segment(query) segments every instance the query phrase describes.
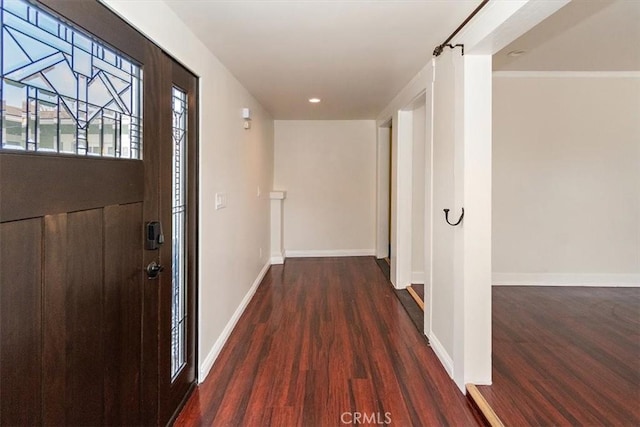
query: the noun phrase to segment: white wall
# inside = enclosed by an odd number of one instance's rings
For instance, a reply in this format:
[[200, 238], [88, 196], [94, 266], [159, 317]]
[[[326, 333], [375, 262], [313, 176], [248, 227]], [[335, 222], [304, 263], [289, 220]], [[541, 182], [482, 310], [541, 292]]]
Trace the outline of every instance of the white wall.
[[493, 213], [494, 281], [503, 284], [640, 284], [640, 78], [572, 77], [542, 77], [536, 78], [494, 77], [493, 122], [494, 126]]
[[391, 187], [390, 183], [391, 175], [391, 127], [378, 127], [377, 146], [377, 214], [376, 222], [377, 224], [376, 243], [376, 258], [385, 258], [389, 256], [390, 233], [390, 216], [391, 212], [390, 199], [390, 195]]
[[375, 255], [376, 212], [376, 128], [374, 120], [340, 121], [329, 120], [313, 121], [288, 121], [276, 120], [275, 125], [275, 159], [274, 188], [287, 191], [287, 197], [284, 203], [284, 245], [286, 256]]
[[425, 200], [426, 192], [425, 171], [426, 127], [426, 111], [425, 100], [423, 98], [413, 111], [413, 131], [412, 170], [412, 257], [411, 263], [412, 273], [411, 283], [415, 284], [424, 284], [425, 280]]
[[464, 371], [456, 374], [456, 382], [460, 388], [469, 382], [480, 385], [490, 385], [492, 380], [491, 298], [492, 222], [492, 78], [492, 55], [464, 54], [464, 79], [462, 85], [464, 89], [464, 117], [463, 121], [464, 143], [463, 155], [464, 171], [464, 196], [463, 205], [465, 209], [463, 246], [464, 250], [463, 273], [464, 281], [463, 300], [456, 307], [456, 318], [462, 317], [464, 324], [455, 337], [463, 343], [462, 355]]
[[[200, 149], [200, 252], [198, 349], [199, 381], [203, 380], [227, 337], [244, 304], [251, 295], [255, 285], [268, 266], [269, 246], [269, 193], [273, 180], [273, 121], [269, 115], [248, 92], [175, 15], [164, 2], [106, 0], [104, 2], [200, 77], [200, 114], [199, 127]], [[214, 211], [213, 198], [214, 192], [227, 192], [227, 208]], [[252, 128], [244, 131], [241, 110], [244, 106], [252, 110]], [[263, 194], [257, 198], [258, 186]]]

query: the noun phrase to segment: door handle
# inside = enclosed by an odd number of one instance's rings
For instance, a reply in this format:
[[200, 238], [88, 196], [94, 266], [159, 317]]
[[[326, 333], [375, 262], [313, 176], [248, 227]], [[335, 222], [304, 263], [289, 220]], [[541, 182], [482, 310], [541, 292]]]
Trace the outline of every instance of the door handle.
[[147, 277], [150, 279], [156, 279], [159, 275], [164, 269], [165, 268], [154, 261], [153, 261], [146, 267]]
[[461, 208], [462, 212], [457, 222], [453, 223], [452, 224], [449, 220], [449, 213], [450, 209], [444, 209], [445, 217], [446, 222], [450, 225], [452, 226], [456, 226], [460, 224], [464, 217], [464, 208]]

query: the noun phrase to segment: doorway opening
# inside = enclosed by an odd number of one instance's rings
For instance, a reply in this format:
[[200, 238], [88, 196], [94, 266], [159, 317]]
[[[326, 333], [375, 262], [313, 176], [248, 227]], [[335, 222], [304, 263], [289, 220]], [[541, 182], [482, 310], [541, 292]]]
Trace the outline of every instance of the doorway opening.
[[[409, 312], [414, 314], [416, 326], [424, 333], [425, 320], [424, 310], [425, 293], [428, 289], [427, 280], [430, 271], [426, 266], [430, 247], [426, 225], [430, 223], [430, 177], [426, 165], [430, 164], [430, 145], [427, 141], [427, 121], [426, 94], [424, 90], [378, 129], [378, 209], [377, 258], [381, 259], [389, 255], [389, 278], [396, 290], [402, 293], [401, 301], [406, 302]], [[379, 262], [384, 271], [384, 264]]]
[[[636, 183], [640, 181], [637, 117], [640, 113], [640, 62], [634, 74], [617, 72], [628, 59], [623, 48], [604, 63], [582, 54], [570, 40], [607, 39], [611, 35], [599, 32], [611, 19], [621, 31], [635, 31], [635, 25], [625, 28], [626, 16], [640, 16], [640, 6], [626, 2], [572, 2], [493, 56], [493, 259], [492, 315], [493, 319], [493, 385], [477, 387], [505, 424], [638, 424], [640, 420], [636, 397], [640, 391], [640, 372], [634, 364], [640, 352], [640, 343], [622, 332], [640, 328], [640, 238], [640, 198]], [[547, 372], [544, 385], [536, 384], [533, 372]], [[507, 359], [518, 375], [506, 375], [502, 367]], [[568, 32], [568, 28], [580, 28], [581, 34]], [[580, 403], [564, 396], [581, 396]], [[611, 222], [611, 209], [614, 205], [616, 220]], [[558, 214], [571, 220], [558, 222]], [[529, 416], [535, 409], [536, 421]], [[551, 398], [554, 406], [546, 406]]]
[[388, 280], [390, 280], [391, 259], [392, 247], [391, 249], [392, 235], [392, 173], [393, 166], [392, 149], [392, 142], [393, 126], [392, 119], [390, 119], [378, 128], [377, 141], [377, 214], [376, 249], [376, 257], [378, 265], [381, 269]]

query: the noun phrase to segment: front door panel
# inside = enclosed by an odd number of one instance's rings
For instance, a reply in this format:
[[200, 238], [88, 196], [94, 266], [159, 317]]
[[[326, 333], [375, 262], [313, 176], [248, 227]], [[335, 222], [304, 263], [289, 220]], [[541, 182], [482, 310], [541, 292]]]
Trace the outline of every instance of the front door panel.
[[[2, 79], [13, 94], [24, 94], [25, 98], [6, 107], [3, 90], [3, 141], [0, 157], [0, 425], [119, 425], [166, 424], [194, 381], [195, 291], [187, 290], [186, 368], [179, 378], [167, 381], [171, 311], [171, 207], [162, 203], [171, 199], [170, 173], [172, 138], [171, 91], [174, 73], [172, 59], [97, 1], [42, 0], [39, 4], [11, 2], [16, 16], [3, 15], [3, 43], [11, 36], [12, 64], [23, 69], [3, 70]], [[195, 173], [187, 190], [189, 200], [185, 233], [189, 236], [184, 254], [189, 286], [195, 287]], [[132, 115], [135, 108], [124, 101], [136, 98], [117, 69], [128, 61], [141, 67], [143, 111], [141, 126]], [[150, 221], [164, 222], [167, 243], [157, 250], [145, 250], [145, 224]], [[148, 280], [145, 268], [152, 260], [169, 267], [158, 279]], [[64, 80], [46, 83], [63, 75], [81, 89], [78, 100], [72, 101]], [[34, 30], [30, 41], [9, 25], [25, 30], [31, 19], [47, 31]], [[87, 39], [74, 48], [69, 42], [67, 24]], [[195, 77], [186, 89], [193, 95], [192, 135], [195, 139]], [[30, 56], [13, 49], [21, 43], [41, 49]], [[122, 55], [124, 62], [113, 59], [112, 53], [104, 54], [101, 47]], [[42, 62], [57, 60], [55, 75]], [[195, 167], [195, 149], [190, 152], [188, 167]], [[38, 35], [53, 46], [44, 47]], [[84, 52], [87, 43], [99, 43]], [[140, 136], [141, 147], [131, 143]], [[23, 10], [24, 23], [16, 20]]]

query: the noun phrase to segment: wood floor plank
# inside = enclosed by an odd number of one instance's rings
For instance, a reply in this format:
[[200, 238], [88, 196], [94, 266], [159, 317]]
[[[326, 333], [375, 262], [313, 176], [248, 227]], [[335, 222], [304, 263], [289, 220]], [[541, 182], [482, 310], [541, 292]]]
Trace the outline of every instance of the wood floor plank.
[[482, 395], [474, 384], [467, 384], [467, 397], [473, 401], [481, 413], [483, 418], [487, 424], [491, 427], [504, 427], [504, 425], [495, 412], [486, 401]]
[[350, 258], [291, 259], [282, 266], [272, 266], [221, 352], [208, 377], [192, 395], [176, 422], [178, 426], [212, 425], [233, 426], [239, 425], [306, 426], [340, 425], [356, 416], [370, 424], [386, 420], [387, 413], [393, 425], [478, 425], [468, 402], [449, 377], [426, 341], [413, 325], [373, 257]]
[[415, 293], [416, 293], [419, 299], [424, 302], [425, 298], [425, 285], [423, 284], [413, 284], [410, 286]]
[[640, 288], [524, 287], [493, 287], [493, 386], [478, 386], [478, 389], [506, 425], [640, 425]]

